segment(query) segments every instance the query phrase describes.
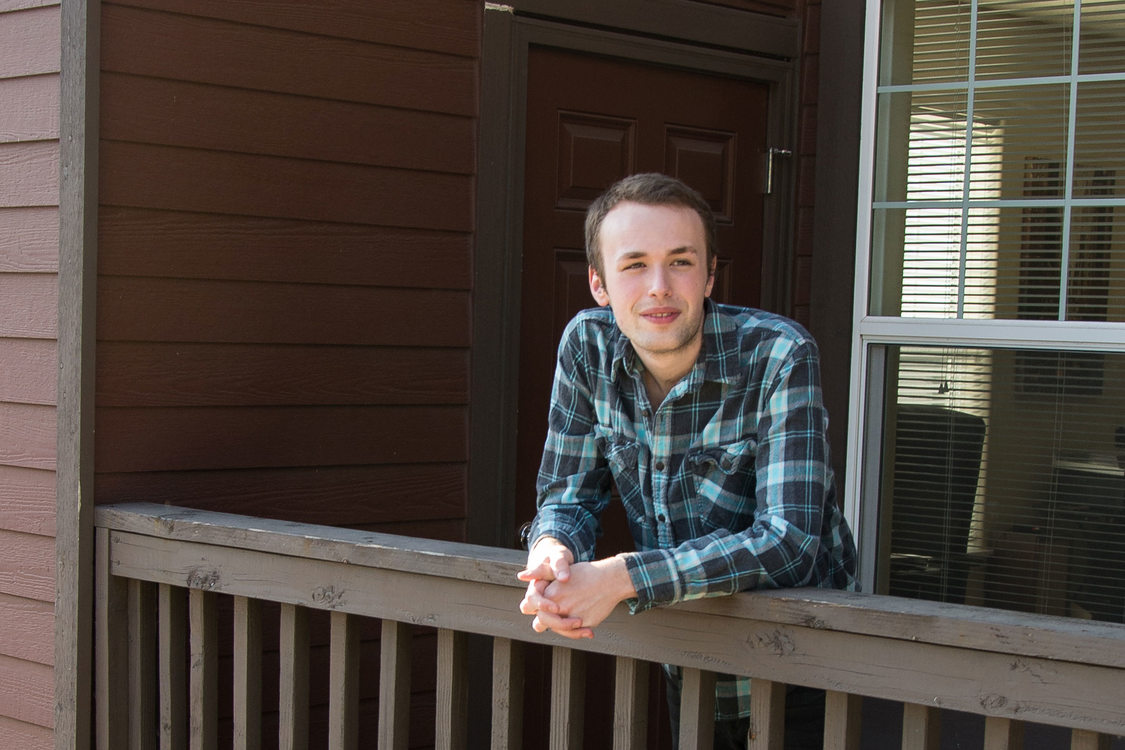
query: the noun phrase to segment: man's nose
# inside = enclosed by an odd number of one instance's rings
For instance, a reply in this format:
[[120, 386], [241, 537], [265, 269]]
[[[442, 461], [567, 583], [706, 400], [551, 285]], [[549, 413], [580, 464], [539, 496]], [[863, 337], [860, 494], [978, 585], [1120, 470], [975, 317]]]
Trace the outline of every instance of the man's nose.
[[669, 278], [667, 269], [657, 266], [652, 269], [650, 279], [650, 296], [668, 296], [670, 292]]

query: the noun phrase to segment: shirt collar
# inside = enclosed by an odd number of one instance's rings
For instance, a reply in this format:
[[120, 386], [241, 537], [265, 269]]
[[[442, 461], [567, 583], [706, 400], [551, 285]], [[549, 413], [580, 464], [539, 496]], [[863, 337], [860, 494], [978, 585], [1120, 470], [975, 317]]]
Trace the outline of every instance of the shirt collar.
[[[685, 377], [686, 385], [691, 389], [700, 381], [712, 381], [732, 383], [737, 380], [741, 366], [737, 323], [723, 308], [709, 298], [704, 298], [705, 310], [701, 351], [694, 367]], [[643, 366], [627, 337], [618, 328], [611, 365], [611, 377], [615, 379], [622, 372], [637, 376]]]

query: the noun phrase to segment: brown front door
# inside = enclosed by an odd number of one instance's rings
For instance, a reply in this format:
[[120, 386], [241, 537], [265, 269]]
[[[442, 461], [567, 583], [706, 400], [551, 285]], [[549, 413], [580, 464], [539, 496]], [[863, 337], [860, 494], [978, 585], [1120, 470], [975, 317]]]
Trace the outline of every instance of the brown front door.
[[[568, 320], [581, 309], [595, 306], [588, 289], [583, 233], [585, 209], [613, 181], [633, 173], [655, 171], [675, 175], [701, 192], [710, 202], [718, 221], [719, 264], [713, 299], [755, 307], [760, 300], [763, 226], [764, 157], [766, 150], [768, 86], [760, 82], [542, 47], [531, 47], [528, 61], [524, 229], [521, 295], [519, 395], [516, 494], [516, 523], [531, 519], [535, 511], [535, 479], [541, 455], [558, 340]], [[599, 546], [599, 556], [631, 548], [623, 517], [610, 512], [605, 519], [606, 536]]]

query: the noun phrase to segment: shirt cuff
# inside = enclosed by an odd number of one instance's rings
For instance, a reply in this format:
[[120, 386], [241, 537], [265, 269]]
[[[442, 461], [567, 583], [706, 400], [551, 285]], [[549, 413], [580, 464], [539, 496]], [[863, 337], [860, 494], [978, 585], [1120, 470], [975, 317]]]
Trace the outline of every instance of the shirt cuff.
[[670, 550], [655, 549], [651, 550], [623, 554], [631, 581], [637, 593], [637, 598], [628, 600], [629, 612], [636, 613], [657, 606], [674, 603], [682, 599], [680, 577], [675, 562], [674, 556]]

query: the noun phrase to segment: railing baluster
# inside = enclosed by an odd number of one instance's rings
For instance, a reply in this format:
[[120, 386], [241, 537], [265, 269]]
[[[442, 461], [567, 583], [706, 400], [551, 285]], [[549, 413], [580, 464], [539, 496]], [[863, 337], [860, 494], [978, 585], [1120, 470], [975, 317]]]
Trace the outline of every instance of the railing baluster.
[[408, 624], [384, 619], [382, 623], [380, 667], [378, 745], [379, 750], [406, 750], [408, 741], [411, 676], [411, 647], [412, 635]]
[[1109, 736], [1086, 730], [1076, 729], [1072, 729], [1070, 750], [1109, 750], [1110, 745]]
[[903, 731], [902, 750], [937, 750], [940, 746], [940, 712], [937, 708], [909, 703], [905, 703], [903, 709]]
[[749, 750], [781, 750], [783, 744], [786, 688], [784, 683], [760, 679], [751, 679], [751, 717]]
[[552, 685], [549, 740], [550, 750], [564, 750], [580, 747], [583, 731], [584, 715], [585, 653], [561, 646], [557, 646], [552, 649], [552, 668], [551, 681]]
[[358, 742], [359, 644], [358, 620], [344, 612], [332, 611], [331, 616], [330, 671], [329, 692], [329, 750], [355, 750]]
[[439, 750], [465, 750], [467, 738], [466, 710], [467, 706], [467, 637], [465, 633], [448, 629], [440, 629], [438, 633], [437, 652], [437, 720], [434, 746]]
[[259, 600], [238, 596], [234, 598], [234, 660], [233, 671], [234, 693], [233, 705], [234, 713], [234, 750], [259, 750], [261, 743], [261, 722], [262, 710], [261, 687], [262, 646], [261, 623], [261, 605]]
[[128, 699], [128, 631], [122, 625], [128, 618], [128, 585], [126, 580], [112, 575], [110, 571], [109, 533], [107, 529], [100, 528], [96, 530], [95, 553], [96, 560], [95, 629], [96, 648], [95, 665], [96, 714], [95, 718], [96, 740], [98, 750], [111, 750], [127, 746], [128, 738], [127, 710], [124, 704]]
[[522, 750], [522, 734], [524, 675], [524, 643], [505, 638], [496, 638], [493, 642], [493, 708], [491, 750]]
[[649, 662], [617, 656], [615, 674], [614, 730], [614, 750], [640, 750], [647, 745], [649, 669]]
[[187, 750], [188, 738], [187, 644], [188, 639], [187, 618], [187, 594], [184, 589], [167, 584], [160, 584], [158, 598], [159, 615], [158, 620], [159, 704], [159, 747], [163, 750]]
[[836, 691], [827, 691], [825, 713], [825, 750], [858, 750], [860, 738], [862, 698], [857, 695]]
[[155, 603], [155, 585], [134, 579], [128, 582], [129, 686], [129, 746], [135, 750], [145, 750], [155, 746], [157, 739], [157, 690], [154, 682], [157, 677]]
[[707, 749], [712, 746], [714, 731], [714, 693], [716, 676], [713, 672], [685, 667], [682, 672], [679, 743], [681, 750]]
[[309, 650], [308, 611], [303, 607], [282, 603], [280, 617], [280, 653], [279, 750], [305, 750], [308, 746], [309, 709]]
[[213, 750], [217, 747], [218, 699], [217, 659], [218, 645], [216, 595], [199, 589], [189, 589], [190, 650], [189, 745], [191, 750]]
[[1017, 750], [1022, 747], [1023, 723], [1002, 717], [986, 716], [983, 750]]

